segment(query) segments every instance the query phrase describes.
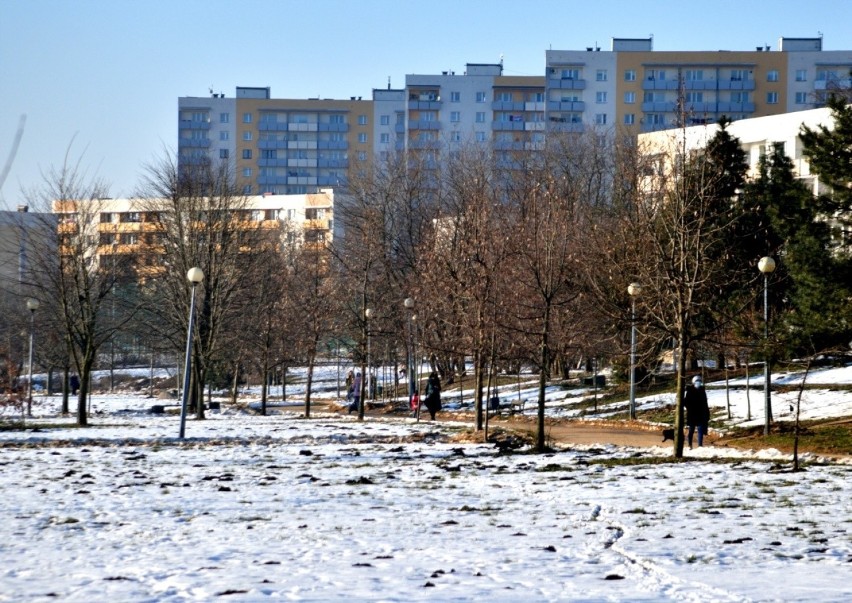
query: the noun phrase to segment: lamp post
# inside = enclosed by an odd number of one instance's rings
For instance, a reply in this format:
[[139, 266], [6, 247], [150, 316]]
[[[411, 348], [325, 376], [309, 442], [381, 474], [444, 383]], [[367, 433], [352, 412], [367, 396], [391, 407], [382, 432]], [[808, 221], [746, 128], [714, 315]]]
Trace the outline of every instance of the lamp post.
[[370, 396], [372, 391], [371, 360], [371, 339], [370, 320], [373, 315], [372, 309], [368, 308], [365, 311], [366, 344], [366, 374], [364, 377], [363, 381], [366, 387], [365, 397]]
[[629, 417], [632, 421], [636, 419], [635, 395], [635, 378], [636, 356], [636, 333], [635, 310], [635, 299], [642, 293], [642, 286], [638, 283], [634, 282], [629, 285], [627, 289], [628, 293], [631, 297], [631, 332], [629, 380]]
[[28, 380], [27, 409], [27, 416], [32, 416], [32, 399], [33, 377], [34, 336], [34, 316], [35, 312], [39, 307], [39, 301], [33, 298], [27, 300], [26, 305], [31, 314], [29, 337], [29, 354], [28, 369], [29, 373]]
[[407, 366], [406, 370], [408, 381], [408, 403], [409, 409], [414, 395], [414, 375], [413, 377], [414, 354], [412, 346], [412, 324], [414, 312], [415, 302], [413, 298], [409, 297], [404, 300], [404, 306], [408, 312], [407, 323]]
[[770, 391], [771, 379], [770, 373], [771, 369], [770, 362], [768, 322], [769, 318], [768, 293], [768, 276], [775, 270], [776, 264], [773, 258], [766, 256], [759, 260], [758, 264], [758, 268], [764, 277], [764, 343], [765, 347], [764, 376], [764, 391], [765, 413], [764, 435], [769, 435], [772, 416], [771, 409], [771, 395]]
[[185, 424], [190, 384], [192, 341], [193, 335], [196, 286], [203, 280], [204, 276], [203, 272], [199, 267], [194, 267], [189, 269], [186, 276], [191, 286], [191, 302], [188, 322], [187, 339], [184, 370], [184, 380], [183, 387], [179, 438], [183, 440], [185, 432]]

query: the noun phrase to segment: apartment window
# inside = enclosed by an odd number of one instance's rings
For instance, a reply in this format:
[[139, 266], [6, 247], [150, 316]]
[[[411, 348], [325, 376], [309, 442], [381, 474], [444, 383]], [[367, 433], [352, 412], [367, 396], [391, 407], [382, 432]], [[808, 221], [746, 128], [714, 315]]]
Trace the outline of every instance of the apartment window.
[[380, 143], [386, 144], [390, 142], [390, 135], [387, 133], [383, 133], [381, 134], [380, 135]]
[[119, 214], [119, 221], [123, 223], [136, 223], [141, 222], [141, 216], [139, 212], [125, 212]]
[[481, 131], [477, 132], [476, 131], [475, 138], [478, 143], [479, 142], [485, 142], [486, 140], [486, 133]]
[[485, 123], [485, 112], [476, 112], [475, 119], [476, 123]]
[[125, 245], [136, 245], [138, 242], [138, 233], [122, 233], [119, 238], [120, 244]]
[[456, 123], [460, 122], [460, 112], [458, 111], [452, 111], [450, 114], [450, 121], [454, 123]]
[[367, 143], [367, 134], [365, 133], [359, 133], [358, 136], [358, 143]]
[[635, 114], [631, 113], [624, 115], [624, 124], [627, 125], [633, 125], [635, 122]]
[[457, 131], [452, 131], [450, 134], [450, 138], [451, 142], [461, 142], [461, 133]]
[[243, 114], [243, 120], [242, 118], [243, 123], [252, 123], [252, 114], [249, 112], [247, 112]]
[[229, 132], [225, 130], [219, 132], [219, 140], [222, 141], [228, 141], [229, 139]]
[[229, 123], [229, 113], [225, 112], [221, 113], [220, 114], [220, 123]]
[[663, 81], [666, 79], [666, 75], [665, 70], [659, 69], [649, 69], [645, 71], [645, 76], [646, 80], [658, 80]]
[[248, 178], [252, 176], [252, 168], [244, 168], [242, 172], [243, 176], [244, 177]]
[[632, 69], [629, 69], [624, 71], [624, 81], [631, 81], [631, 82], [636, 80], [636, 71]]
[[364, 126], [368, 124], [366, 115], [359, 115], [358, 118], [358, 125]]
[[807, 81], [807, 70], [805, 69], [798, 69], [795, 73], [795, 80], [798, 82], [802, 82]]
[[580, 73], [579, 69], [573, 68], [567, 69], [561, 69], [561, 79], [565, 79], [574, 80], [580, 79]]
[[486, 102], [486, 93], [484, 92], [477, 92], [475, 97], [477, 103], [482, 103]]
[[227, 149], [219, 149], [219, 158], [222, 159], [228, 159], [229, 157], [229, 150]]
[[806, 92], [796, 92], [795, 95], [795, 103], [798, 104], [807, 104], [808, 102], [808, 93]]
[[817, 71], [816, 80], [819, 81], [832, 81], [837, 79], [837, 74], [835, 70], [827, 69], [820, 69]]
[[242, 158], [245, 159], [251, 159], [252, 157], [252, 150], [250, 149], [243, 149], [242, 154]]
[[665, 123], [664, 116], [665, 115], [661, 114], [650, 113], [645, 115], [645, 123], [652, 125], [664, 125]]
[[607, 121], [607, 115], [604, 113], [599, 113], [595, 115], [595, 123], [598, 125], [606, 125]]
[[367, 159], [367, 153], [364, 151], [360, 151], [357, 153], [357, 157], [359, 161], [366, 161]]
[[243, 195], [251, 195], [252, 193], [252, 185], [244, 185], [242, 191]]
[[703, 103], [703, 92], [687, 92], [685, 95], [685, 101], [689, 103]]
[[388, 126], [390, 123], [390, 119], [389, 115], [384, 115], [380, 116], [380, 124], [383, 126]]
[[606, 103], [607, 101], [607, 92], [605, 91], [600, 91], [596, 92], [596, 102], [599, 103]]
[[497, 96], [496, 100], [502, 102], [512, 102], [513, 98], [512, 97], [512, 93], [510, 92], [501, 92], [497, 94]]
[[778, 70], [769, 70], [767, 73], [767, 81], [770, 82], [778, 82], [779, 78], [779, 74]]
[[688, 81], [699, 81], [703, 80], [703, 70], [699, 69], [687, 69], [685, 72], [685, 79]]
[[749, 103], [749, 92], [731, 92], [731, 102], [736, 103]]
[[624, 97], [624, 102], [627, 104], [631, 104], [635, 103], [635, 100], [636, 96], [635, 92], [625, 92]]
[[266, 159], [277, 159], [277, 149], [265, 149], [261, 151], [261, 158]]
[[537, 92], [529, 94], [527, 100], [530, 102], [544, 102], [544, 93], [542, 92]]
[[205, 112], [194, 112], [192, 115], [192, 122], [209, 122], [209, 115]]
[[607, 70], [603, 69], [600, 69], [596, 70], [596, 81], [607, 81]]
[[660, 102], [664, 101], [664, 93], [646, 92], [643, 95], [643, 102], [647, 103]]
[[460, 102], [460, 92], [456, 91], [451, 91], [450, 94], [450, 102]]
[[244, 131], [243, 134], [242, 139], [245, 141], [251, 141], [253, 137], [251, 131]]
[[766, 97], [767, 101], [766, 100], [767, 104], [777, 104], [778, 102], [778, 93], [776, 92], [768, 92]]
[[421, 112], [420, 117], [421, 121], [428, 122], [432, 122], [437, 121], [437, 112], [431, 111]]
[[333, 124], [340, 125], [345, 123], [344, 116], [341, 114], [333, 114], [329, 116], [329, 123]]

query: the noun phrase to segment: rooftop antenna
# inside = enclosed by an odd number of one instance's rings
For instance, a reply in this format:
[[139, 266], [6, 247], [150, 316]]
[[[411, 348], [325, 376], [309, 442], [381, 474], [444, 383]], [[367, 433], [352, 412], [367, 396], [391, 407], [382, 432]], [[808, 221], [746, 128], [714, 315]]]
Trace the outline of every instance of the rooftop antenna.
[[388, 82], [387, 87], [389, 91], [391, 88], [391, 76], [388, 76]]

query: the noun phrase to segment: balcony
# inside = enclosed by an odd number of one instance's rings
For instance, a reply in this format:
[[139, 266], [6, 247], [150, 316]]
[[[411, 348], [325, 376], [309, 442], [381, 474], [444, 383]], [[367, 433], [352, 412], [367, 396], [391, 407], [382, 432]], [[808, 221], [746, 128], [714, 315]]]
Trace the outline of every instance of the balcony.
[[258, 131], [289, 131], [289, 124], [286, 122], [266, 121], [262, 121], [258, 123]]
[[547, 87], [551, 89], [560, 89], [583, 90], [588, 86], [585, 79], [563, 79], [556, 77], [558, 78], [547, 78]]
[[209, 148], [212, 142], [208, 139], [183, 138], [179, 138], [179, 146], [183, 148]]
[[728, 80], [722, 79], [716, 81], [718, 90], [734, 90], [753, 91], [755, 88], [755, 84], [754, 80], [732, 79]]
[[499, 121], [497, 122], [492, 122], [492, 131], [523, 131], [525, 128], [525, 122], [521, 121]]
[[831, 78], [833, 79], [819, 80], [814, 81], [814, 90], [824, 91], [825, 90], [838, 90], [842, 89], [849, 90], [852, 86], [852, 78]]
[[209, 130], [211, 126], [209, 121], [183, 120], [179, 120], [179, 129], [200, 130]]
[[567, 112], [583, 112], [585, 109], [585, 101], [548, 101], [547, 106], [547, 111], [558, 112], [562, 111]]
[[676, 102], [664, 102], [643, 102], [641, 106], [642, 111], [646, 113], [661, 113], [674, 112], [676, 109]]
[[416, 120], [410, 120], [409, 123], [409, 129], [414, 130], [440, 130], [440, 122], [436, 121]]
[[493, 101], [491, 107], [493, 111], [525, 111], [525, 103], [521, 102], [505, 101]]
[[651, 91], [656, 90], [678, 90], [678, 80], [661, 80], [650, 78], [646, 78], [642, 83], [642, 89]]
[[345, 123], [320, 123], [317, 131], [324, 132], [349, 132], [349, 125]]

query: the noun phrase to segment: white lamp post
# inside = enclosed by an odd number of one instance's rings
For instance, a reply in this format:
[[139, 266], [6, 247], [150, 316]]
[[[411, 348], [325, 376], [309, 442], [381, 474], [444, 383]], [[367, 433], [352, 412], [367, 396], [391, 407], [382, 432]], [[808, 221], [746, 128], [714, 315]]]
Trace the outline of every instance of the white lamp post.
[[366, 387], [365, 397], [371, 396], [372, 388], [371, 363], [371, 339], [370, 320], [373, 315], [372, 309], [368, 308], [365, 311], [366, 343], [366, 374], [363, 381]]
[[191, 295], [191, 301], [188, 324], [183, 387], [179, 438], [183, 439], [185, 432], [185, 424], [190, 384], [191, 358], [194, 321], [194, 315], [196, 287], [199, 283], [203, 281], [204, 275], [202, 270], [198, 267], [194, 267], [189, 269], [186, 276], [192, 288]]
[[636, 334], [635, 311], [635, 300], [642, 292], [641, 284], [633, 282], [627, 288], [628, 293], [631, 297], [631, 337], [629, 377], [629, 417], [632, 421], [636, 419], [635, 395], [635, 377], [636, 355]]
[[408, 403], [409, 409], [414, 395], [414, 354], [412, 346], [412, 325], [415, 303], [413, 298], [409, 297], [404, 300], [404, 306], [408, 312], [407, 327], [408, 334], [407, 351], [408, 360], [406, 369], [408, 381]]
[[32, 399], [33, 377], [34, 336], [34, 316], [35, 312], [39, 307], [39, 301], [33, 298], [27, 300], [26, 305], [31, 314], [29, 338], [29, 369], [27, 403], [27, 416], [32, 416]]
[[775, 270], [776, 264], [773, 258], [766, 256], [759, 260], [758, 265], [758, 269], [764, 276], [764, 342], [766, 347], [765, 351], [764, 374], [765, 381], [764, 386], [765, 418], [764, 435], [768, 435], [770, 430], [770, 424], [772, 419], [771, 406], [771, 395], [770, 391], [771, 379], [770, 372], [771, 372], [768, 342], [769, 331], [768, 330], [769, 311], [768, 302], [768, 276]]

